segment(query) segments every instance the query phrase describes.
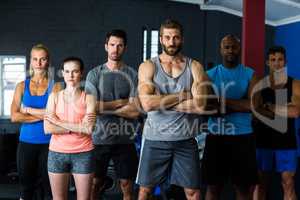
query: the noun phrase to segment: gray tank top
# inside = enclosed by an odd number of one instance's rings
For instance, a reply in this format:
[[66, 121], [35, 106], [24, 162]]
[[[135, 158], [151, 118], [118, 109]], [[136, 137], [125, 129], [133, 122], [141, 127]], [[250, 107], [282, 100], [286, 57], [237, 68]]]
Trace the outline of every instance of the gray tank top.
[[[201, 116], [192, 114], [188, 114], [171, 110], [157, 110], [148, 112], [147, 118], [145, 122], [143, 133], [145, 139], [151, 140], [162, 141], [174, 141], [183, 140], [195, 137], [201, 125], [202, 120]], [[151, 59], [155, 67], [155, 71], [153, 81], [157, 91], [161, 94], [168, 94], [177, 93], [184, 90], [186, 91], [190, 91], [192, 86], [193, 80], [191, 68], [192, 59], [186, 57], [186, 65], [184, 70], [178, 77], [174, 78], [167, 74], [163, 69], [160, 62], [159, 57], [156, 57]]]

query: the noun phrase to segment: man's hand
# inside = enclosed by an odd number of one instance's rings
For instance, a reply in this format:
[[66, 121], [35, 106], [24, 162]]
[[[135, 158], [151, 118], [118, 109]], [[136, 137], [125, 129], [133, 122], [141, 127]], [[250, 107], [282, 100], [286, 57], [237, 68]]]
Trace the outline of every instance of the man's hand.
[[193, 97], [191, 92], [189, 91], [183, 91], [179, 93], [179, 98], [180, 102], [190, 99], [194, 98]]
[[119, 100], [114, 100], [110, 102], [104, 102], [102, 101], [98, 102], [97, 111], [98, 114], [108, 113], [112, 111], [114, 111], [121, 108], [125, 106], [129, 103], [129, 99], [117, 99]]
[[118, 99], [117, 101], [116, 99], [117, 106], [116, 104], [116, 109], [120, 108], [128, 104], [129, 100], [127, 99]]

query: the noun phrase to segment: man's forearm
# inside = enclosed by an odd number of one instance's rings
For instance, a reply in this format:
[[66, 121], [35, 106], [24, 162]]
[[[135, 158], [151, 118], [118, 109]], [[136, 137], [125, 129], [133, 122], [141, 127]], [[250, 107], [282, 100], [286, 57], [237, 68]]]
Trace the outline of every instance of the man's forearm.
[[299, 110], [296, 106], [292, 105], [290, 105], [282, 106], [273, 104], [269, 106], [270, 111], [271, 111], [275, 114], [282, 117], [293, 118], [298, 118], [299, 116]]
[[251, 110], [250, 100], [246, 99], [241, 99], [237, 100], [231, 99], [225, 99], [225, 102], [221, 103], [221, 113], [224, 108], [225, 108], [225, 113], [227, 108], [228, 109], [234, 112], [250, 112]]
[[135, 103], [131, 103], [129, 104], [124, 106], [114, 111], [113, 114], [117, 115], [118, 116], [126, 118], [133, 119], [137, 118], [140, 114], [139, 110], [137, 109], [139, 109]]
[[126, 99], [118, 99], [120, 100], [108, 101], [110, 102], [98, 101], [97, 103], [98, 113], [102, 113], [106, 111], [113, 111], [121, 107], [125, 106], [128, 102], [130, 100]]
[[204, 105], [200, 105], [200, 107], [198, 103], [196, 103], [194, 99], [188, 99], [190, 100], [186, 100], [180, 103], [175, 106], [174, 105], [174, 110], [178, 111], [179, 112], [189, 113], [194, 114], [215, 114], [213, 113], [218, 111], [217, 110], [213, 111], [206, 111]]
[[187, 94], [189, 93], [180, 92], [182, 93], [178, 93], [166, 95], [147, 95], [146, 97], [140, 96], [141, 103], [143, 107], [143, 109], [147, 112], [154, 110], [161, 110], [166, 109], [166, 110], [171, 108], [183, 101], [189, 98]]

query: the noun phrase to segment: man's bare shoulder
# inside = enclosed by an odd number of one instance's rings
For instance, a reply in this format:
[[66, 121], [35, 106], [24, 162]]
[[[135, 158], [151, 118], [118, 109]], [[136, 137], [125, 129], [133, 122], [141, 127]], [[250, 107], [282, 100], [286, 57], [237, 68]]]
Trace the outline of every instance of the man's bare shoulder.
[[203, 66], [200, 61], [193, 59], [191, 65], [193, 68], [198, 68], [196, 69], [204, 70], [203, 67]]
[[193, 75], [200, 75], [205, 74], [205, 71], [203, 66], [200, 62], [196, 60], [192, 60], [191, 67]]
[[144, 62], [140, 64], [139, 69], [139, 76], [146, 77], [153, 76], [155, 70], [155, 66], [153, 62], [151, 60], [148, 60], [144, 61]]
[[300, 80], [294, 79], [293, 80], [293, 85], [298, 88], [300, 88]]

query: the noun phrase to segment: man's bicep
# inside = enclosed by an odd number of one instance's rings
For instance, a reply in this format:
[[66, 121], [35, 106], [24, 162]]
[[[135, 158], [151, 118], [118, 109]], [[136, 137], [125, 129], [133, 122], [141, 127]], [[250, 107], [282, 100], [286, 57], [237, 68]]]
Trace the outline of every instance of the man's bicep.
[[203, 67], [199, 62], [195, 61], [194, 60], [192, 68], [193, 82], [191, 92], [193, 96], [194, 97], [198, 97], [199, 99], [199, 95], [206, 95], [207, 93], [207, 88], [210, 83], [209, 79], [207, 75], [203, 69]]
[[292, 103], [300, 109], [300, 81], [298, 80], [294, 80], [293, 83], [293, 90], [292, 99]]
[[153, 82], [154, 68], [153, 64], [149, 62], [145, 62], [140, 65], [138, 76], [138, 92], [139, 96], [142, 95], [149, 95], [154, 94], [155, 90], [155, 87]]
[[252, 99], [251, 98], [254, 94], [253, 95], [254, 91], [255, 90], [253, 90], [256, 84], [259, 82], [259, 79], [254, 73], [249, 83], [249, 85], [247, 95], [248, 99]]

